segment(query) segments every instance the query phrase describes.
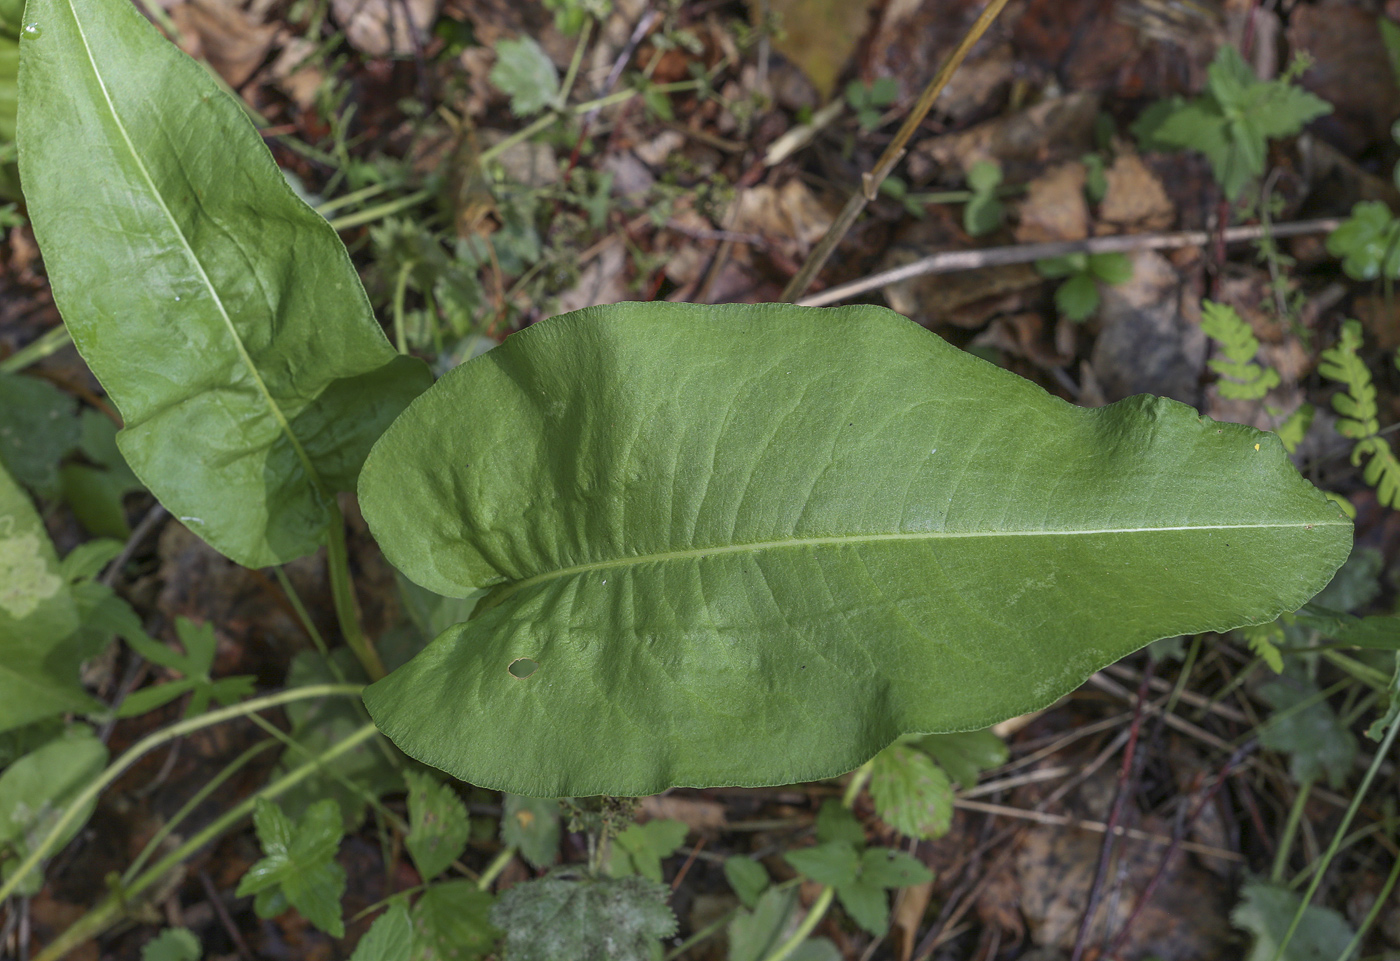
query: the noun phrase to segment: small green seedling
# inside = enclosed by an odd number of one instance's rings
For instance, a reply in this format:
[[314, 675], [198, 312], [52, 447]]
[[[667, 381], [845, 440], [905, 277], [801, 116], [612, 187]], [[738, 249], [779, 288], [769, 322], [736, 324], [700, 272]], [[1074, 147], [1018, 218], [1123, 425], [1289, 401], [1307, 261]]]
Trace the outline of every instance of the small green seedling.
[[970, 236], [979, 237], [988, 234], [1000, 227], [1005, 214], [1005, 208], [999, 197], [999, 189], [1002, 183], [1002, 170], [994, 160], [978, 160], [967, 172], [968, 187], [973, 194], [964, 207], [963, 218], [964, 229]]
[[918, 860], [903, 852], [881, 847], [866, 848], [863, 830], [851, 814], [836, 801], [828, 800], [824, 804], [817, 823], [817, 846], [788, 852], [785, 856], [788, 863], [805, 877], [834, 889], [835, 896], [852, 920], [873, 935], [882, 936], [888, 926], [889, 912], [887, 890], [928, 882], [934, 875]]
[[870, 83], [853, 80], [846, 87], [845, 94], [847, 102], [854, 112], [862, 130], [871, 131], [879, 127], [883, 110], [895, 102], [898, 97], [898, 88], [894, 78], [887, 76], [883, 76]]
[[1276, 80], [1261, 81], [1233, 46], [1223, 45], [1209, 68], [1205, 92], [1189, 102], [1168, 103], [1144, 115], [1133, 128], [1145, 146], [1151, 149], [1194, 149], [1206, 155], [1219, 186], [1230, 201], [1238, 199], [1247, 185], [1264, 172], [1269, 140], [1298, 134], [1307, 123], [1332, 111], [1330, 104], [1297, 86], [1294, 80], [1307, 69], [1308, 62], [1300, 57]]
[[1344, 273], [1356, 280], [1395, 279], [1400, 278], [1400, 222], [1383, 201], [1365, 201], [1356, 204], [1347, 219], [1327, 237], [1326, 246], [1329, 253], [1341, 259]]
[[1131, 279], [1133, 271], [1132, 261], [1123, 253], [1088, 254], [1078, 253], [1035, 261], [1035, 266], [1042, 276], [1052, 279], [1065, 278], [1055, 292], [1056, 308], [1062, 316], [1076, 322], [1083, 322], [1096, 312], [1101, 301], [1099, 284], [1116, 285]]

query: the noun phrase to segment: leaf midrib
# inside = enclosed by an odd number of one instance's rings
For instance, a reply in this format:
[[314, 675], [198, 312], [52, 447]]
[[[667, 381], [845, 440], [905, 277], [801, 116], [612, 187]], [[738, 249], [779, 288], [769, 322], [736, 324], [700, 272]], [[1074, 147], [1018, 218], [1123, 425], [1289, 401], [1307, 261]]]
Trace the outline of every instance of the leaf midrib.
[[292, 446], [312, 485], [319, 490], [325, 487], [305, 450], [292, 430], [289, 422], [261, 376], [233, 322], [219, 293], [179, 225], [136, 148], [117, 110], [98, 66], [73, 0], [65, 0], [82, 43], [94, 77], [113, 122], [119, 131], [131, 157], [203, 284], [209, 293], [244, 365], [269, 411]]
[[516, 592], [543, 582], [608, 569], [740, 553], [755, 553], [770, 550], [833, 546], [850, 546], [870, 543], [954, 539], [1046, 536], [1083, 536], [1113, 534], [1145, 534], [1188, 531], [1266, 530], [1275, 529], [1313, 529], [1349, 525], [1350, 521], [1309, 522], [1161, 526], [1118, 528], [899, 532], [795, 538], [697, 548], [615, 558], [557, 569], [499, 585], [481, 609], [494, 607]]

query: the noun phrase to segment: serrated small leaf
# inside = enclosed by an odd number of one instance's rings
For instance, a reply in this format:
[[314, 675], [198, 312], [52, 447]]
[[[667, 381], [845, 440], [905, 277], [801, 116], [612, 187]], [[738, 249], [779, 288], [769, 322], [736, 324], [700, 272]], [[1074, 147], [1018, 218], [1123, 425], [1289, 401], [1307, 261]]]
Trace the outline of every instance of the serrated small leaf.
[[865, 882], [878, 885], [884, 888], [899, 888], [933, 881], [934, 873], [917, 859], [906, 853], [888, 848], [868, 848], [861, 856], [860, 879]]
[[752, 858], [733, 854], [725, 860], [723, 869], [729, 885], [744, 906], [750, 909], [754, 909], [765, 891], [769, 888], [771, 882], [767, 869], [758, 861]]
[[199, 961], [202, 956], [202, 946], [197, 936], [187, 928], [181, 927], [164, 929], [141, 948], [141, 961]]
[[618, 833], [614, 840], [613, 859], [608, 870], [615, 878], [637, 873], [658, 883], [662, 880], [661, 861], [675, 852], [684, 842], [688, 829], [684, 823], [678, 820], [658, 819], [642, 824], [634, 824]]
[[1305, 909], [1300, 923], [1280, 959], [1277, 950], [1290, 926], [1301, 900], [1300, 894], [1271, 885], [1261, 880], [1250, 880], [1243, 886], [1240, 903], [1231, 912], [1231, 921], [1234, 926], [1250, 933], [1252, 941], [1246, 961], [1336, 961], [1355, 933], [1344, 917], [1335, 910], [1312, 903]]
[[1260, 729], [1259, 738], [1262, 746], [1288, 755], [1290, 774], [1298, 784], [1325, 779], [1334, 790], [1342, 787], [1355, 759], [1357, 748], [1356, 738], [1324, 699], [1299, 710], [1298, 706], [1318, 695], [1318, 688], [1311, 682], [1282, 677], [1261, 686], [1260, 694], [1277, 712]]
[[559, 803], [557, 799], [534, 798], [505, 794], [501, 825], [502, 839], [506, 844], [516, 847], [527, 862], [539, 869], [550, 867], [557, 858], [560, 838], [560, 816]]
[[557, 69], [539, 44], [532, 37], [523, 37], [515, 39], [503, 39], [495, 44], [496, 62], [489, 74], [490, 82], [510, 98], [511, 111], [518, 117], [529, 116], [556, 102], [559, 92], [559, 79]]
[[889, 901], [886, 889], [874, 883], [860, 879], [835, 888], [837, 899], [853, 921], [870, 933], [877, 936], [883, 935], [888, 925], [889, 911]]
[[932, 840], [946, 833], [951, 823], [953, 794], [948, 775], [926, 754], [910, 746], [896, 743], [875, 757], [869, 784], [869, 790], [877, 815], [887, 824], [904, 835], [924, 840]]
[[1276, 621], [1261, 625], [1249, 626], [1241, 629], [1240, 633], [1248, 643], [1252, 652], [1263, 660], [1268, 667], [1276, 674], [1282, 674], [1284, 669], [1282, 653], [1277, 646], [1284, 641], [1284, 633], [1282, 628]]
[[502, 933], [489, 919], [496, 898], [469, 881], [450, 881], [431, 885], [414, 906], [412, 912], [414, 931], [414, 957], [420, 961], [472, 961], [491, 952]]
[[432, 775], [423, 771], [408, 771], [405, 776], [409, 787], [408, 805], [410, 828], [405, 843], [423, 881], [430, 881], [446, 870], [465, 850], [470, 834], [470, 826], [466, 808], [450, 784], [440, 782]]
[[843, 841], [831, 841], [816, 846], [785, 852], [784, 857], [791, 866], [804, 876], [819, 883], [838, 887], [855, 882], [859, 874], [860, 856], [852, 845]]
[[296, 908], [311, 924], [336, 937], [344, 936], [340, 901], [346, 886], [345, 872], [334, 859], [344, 832], [342, 817], [335, 800], [327, 799], [310, 806], [295, 825], [274, 801], [259, 797], [254, 815], [254, 825], [265, 856], [249, 868], [238, 885], [236, 895], [258, 894], [254, 909], [263, 917], [276, 916], [288, 905]]
[[349, 961], [412, 961], [413, 931], [407, 908], [403, 901], [396, 901], [378, 918], [361, 938]]
[[506, 932], [506, 956], [515, 961], [651, 961], [658, 940], [676, 932], [676, 919], [667, 905], [669, 888], [638, 876], [603, 880], [575, 879], [558, 875], [516, 885], [501, 895], [491, 914], [491, 921]]

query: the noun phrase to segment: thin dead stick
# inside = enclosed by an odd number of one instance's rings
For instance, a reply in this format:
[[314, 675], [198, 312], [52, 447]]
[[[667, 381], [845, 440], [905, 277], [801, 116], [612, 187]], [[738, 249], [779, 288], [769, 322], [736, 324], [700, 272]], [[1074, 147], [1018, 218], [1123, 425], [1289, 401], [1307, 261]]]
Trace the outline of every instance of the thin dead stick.
[[[1178, 849], [1189, 850], [1200, 845], [1182, 840], [1185, 834], [1196, 822], [1232, 773], [1257, 745], [1257, 740], [1251, 740], [1240, 747], [1230, 756], [1222, 767], [1216, 781], [1206, 790], [1184, 822], [1176, 826], [1167, 851], [1160, 859], [1157, 868], [1130, 914], [1116, 933], [1108, 949], [1101, 957], [1113, 960], [1123, 948], [1133, 924], [1151, 899]], [[1238, 860], [1243, 861], [1243, 857], [1235, 855]]]
[[1138, 688], [1133, 718], [1118, 775], [1115, 795], [1105, 830], [1098, 863], [1071, 955], [1071, 961], [1080, 961], [1087, 946], [1094, 917], [1102, 898], [1103, 888], [1108, 876], [1115, 842], [1126, 802], [1136, 786], [1137, 749], [1154, 661], [1150, 658]]
[[780, 299], [784, 302], [795, 302], [805, 294], [810, 285], [866, 206], [877, 197], [880, 186], [903, 157], [908, 144], [946, 85], [968, 54], [1007, 4], [1008, 0], [990, 0], [987, 6], [921, 94], [905, 121], [872, 170], [863, 175], [861, 188], [854, 192], [828, 231], [784, 290]]
[[[1109, 826], [1102, 821], [1077, 819], [1071, 816], [970, 800], [954, 798], [954, 807], [1049, 825], [1072, 827], [1098, 833], [1106, 833]], [[1175, 846], [1194, 853], [1239, 863], [1245, 862], [1245, 858], [1237, 852], [1198, 843], [1183, 841]], [[1135, 828], [1117, 826], [1113, 832], [1115, 836], [1128, 838], [1161, 846], [1173, 846], [1173, 838]]]
[[[1090, 254], [1203, 246], [1210, 242], [1212, 234], [1205, 231], [1181, 231], [1161, 234], [1135, 234], [1098, 237], [1082, 240], [1006, 246], [1002, 247], [940, 252], [899, 267], [829, 289], [795, 302], [803, 306], [824, 306], [909, 278], [1022, 263], [1079, 253]], [[1338, 217], [1271, 225], [1267, 228], [1260, 224], [1227, 229], [1223, 235], [1227, 244], [1256, 240], [1268, 233], [1275, 237], [1285, 237], [1332, 232], [1343, 222]]]
[[[1181, 718], [1174, 713], [1164, 712], [1162, 708], [1156, 704], [1149, 704], [1147, 709], [1150, 714], [1162, 713], [1164, 723], [1209, 745], [1225, 753], [1233, 752], [1234, 746], [1213, 734]], [[1134, 704], [1136, 699], [1133, 693], [1110, 679], [1101, 671], [1089, 677], [1088, 683], [1126, 701], [1130, 704]]]

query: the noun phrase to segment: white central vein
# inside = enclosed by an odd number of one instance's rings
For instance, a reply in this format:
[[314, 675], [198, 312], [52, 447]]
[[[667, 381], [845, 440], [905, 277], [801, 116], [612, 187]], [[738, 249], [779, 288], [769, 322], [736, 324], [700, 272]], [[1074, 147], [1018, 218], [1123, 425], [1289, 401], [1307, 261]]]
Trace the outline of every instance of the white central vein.
[[202, 283], [207, 290], [231, 338], [238, 355], [276, 422], [292, 446], [314, 486], [322, 486], [319, 476], [276, 400], [271, 394], [248, 351], [234, 323], [220, 294], [166, 202], [141, 156], [119, 114], [96, 61], [73, 0], [66, 0], [97, 84], [113, 120], [141, 176], [164, 215]]
[[1002, 530], [953, 532], [936, 531], [881, 533], [795, 538], [690, 549], [614, 558], [549, 571], [498, 587], [493, 606], [519, 590], [547, 581], [596, 571], [681, 560], [702, 559], [716, 556], [773, 550], [818, 547], [837, 547], [890, 542], [912, 542], [961, 539], [1054, 536], [1081, 536], [1178, 532], [1206, 532], [1248, 530], [1310, 529], [1349, 525], [1350, 521], [1330, 521], [1322, 523], [1264, 523], [1077, 529]]

